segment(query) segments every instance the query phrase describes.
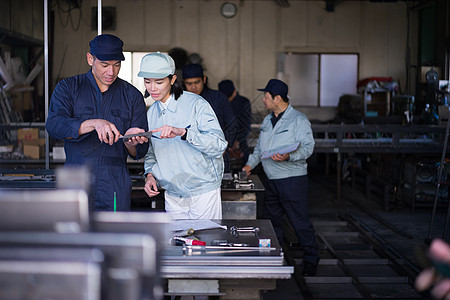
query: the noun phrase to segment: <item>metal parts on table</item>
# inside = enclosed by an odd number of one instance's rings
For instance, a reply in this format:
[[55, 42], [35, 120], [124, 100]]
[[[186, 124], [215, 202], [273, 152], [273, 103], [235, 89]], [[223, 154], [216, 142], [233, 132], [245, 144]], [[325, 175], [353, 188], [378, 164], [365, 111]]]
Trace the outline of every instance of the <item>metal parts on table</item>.
[[239, 175], [234, 173], [234, 177], [229, 173], [225, 173], [223, 177], [223, 181], [222, 186], [224, 188], [245, 189], [254, 189], [255, 185], [252, 180], [248, 178], [245, 171], [239, 172]]
[[[162, 277], [166, 279], [176, 279], [189, 280], [193, 279], [204, 280], [214, 279], [225, 280], [238, 280], [239, 284], [245, 285], [242, 280], [283, 279], [289, 279], [293, 271], [293, 267], [285, 265], [283, 252], [277, 241], [273, 228], [269, 220], [222, 220], [219, 224], [227, 226], [228, 230], [218, 229], [210, 229], [195, 233], [198, 238], [206, 242], [208, 246], [170, 246], [166, 248], [161, 260]], [[228, 229], [233, 226], [240, 228], [254, 227], [259, 229], [258, 233], [262, 238], [271, 239], [272, 244], [264, 247], [258, 247], [260, 241], [252, 231], [240, 232], [241, 237], [235, 238]], [[233, 245], [220, 245], [214, 246], [214, 242], [224, 241]], [[249, 246], [238, 246], [238, 244], [249, 244]]]
[[250, 180], [243, 181], [237, 180], [239, 181], [235, 181], [235, 185], [237, 189], [253, 189], [254, 187], [254, 183]]
[[247, 247], [250, 245], [247, 243], [231, 243], [226, 240], [214, 240], [211, 242], [211, 246], [220, 246], [237, 247]]
[[246, 232], [251, 232], [255, 234], [258, 239], [258, 232], [261, 230], [257, 227], [243, 227], [231, 226], [230, 229], [231, 234], [235, 237], [239, 237], [239, 233]]

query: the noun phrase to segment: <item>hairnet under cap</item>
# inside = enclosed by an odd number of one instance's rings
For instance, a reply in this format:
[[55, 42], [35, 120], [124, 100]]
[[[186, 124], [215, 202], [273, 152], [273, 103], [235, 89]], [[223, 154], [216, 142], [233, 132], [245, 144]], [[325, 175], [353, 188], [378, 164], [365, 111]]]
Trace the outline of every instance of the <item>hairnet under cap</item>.
[[154, 78], [158, 79], [160, 78], [164, 78], [175, 73], [175, 63], [173, 59], [168, 55], [164, 53], [157, 52], [153, 52], [146, 55], [142, 58], [140, 66], [140, 70], [137, 76], [147, 78]]
[[95, 37], [90, 43], [90, 53], [102, 61], [120, 60], [121, 61], [126, 60], [122, 52], [123, 50], [123, 41], [116, 36], [109, 34], [103, 34]]
[[184, 67], [183, 66], [182, 73], [183, 79], [190, 78], [201, 77], [205, 76], [203, 74], [203, 69], [201, 65], [199, 64], [189, 64]]

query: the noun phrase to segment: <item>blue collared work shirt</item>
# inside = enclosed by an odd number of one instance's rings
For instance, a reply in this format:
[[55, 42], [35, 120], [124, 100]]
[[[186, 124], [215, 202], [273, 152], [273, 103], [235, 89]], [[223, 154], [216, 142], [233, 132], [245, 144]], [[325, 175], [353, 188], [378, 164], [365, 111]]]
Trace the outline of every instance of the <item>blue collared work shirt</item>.
[[[195, 94], [184, 91], [182, 95], [176, 100], [172, 98], [169, 103], [167, 109], [158, 101], [151, 105], [147, 112], [148, 126], [151, 130], [167, 125], [179, 128], [188, 128], [186, 140], [181, 140], [181, 136], [165, 139], [152, 138], [145, 160], [145, 173], [152, 173], [160, 185], [169, 195], [183, 197], [198, 196], [220, 187], [223, 174], [223, 154], [227, 146], [225, 138], [217, 118], [213, 110], [206, 100]], [[153, 134], [159, 136], [159, 132]]]
[[[259, 137], [253, 153], [249, 157], [247, 164], [253, 168], [261, 161], [264, 170], [269, 179], [280, 179], [289, 177], [307, 175], [307, 164], [306, 160], [313, 152], [315, 144], [310, 123], [305, 115], [289, 105], [279, 121], [273, 126], [271, 121], [272, 115], [268, 114], [261, 124]], [[297, 143], [300, 142], [300, 144], [296, 151], [290, 153], [290, 157], [288, 161], [277, 162], [270, 158], [260, 160], [262, 153]]]

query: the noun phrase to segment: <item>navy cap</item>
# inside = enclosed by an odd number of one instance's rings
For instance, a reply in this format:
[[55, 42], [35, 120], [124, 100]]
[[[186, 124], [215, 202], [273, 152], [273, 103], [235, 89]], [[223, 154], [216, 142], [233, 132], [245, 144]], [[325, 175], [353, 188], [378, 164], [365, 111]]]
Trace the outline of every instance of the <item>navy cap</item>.
[[203, 77], [203, 69], [201, 65], [199, 64], [189, 64], [182, 68], [182, 75], [184, 79], [189, 78], [199, 77]]
[[230, 97], [231, 96], [235, 89], [233, 82], [230, 80], [222, 80], [218, 85], [218, 89], [228, 97]]
[[90, 53], [102, 61], [120, 60], [121, 61], [126, 60], [122, 52], [123, 50], [123, 41], [116, 36], [109, 34], [103, 34], [95, 37], [90, 43]]
[[288, 87], [285, 83], [280, 80], [276, 79], [271, 79], [269, 81], [264, 89], [258, 89], [258, 91], [268, 92], [273, 94], [275, 95], [279, 95], [284, 99], [288, 99]]

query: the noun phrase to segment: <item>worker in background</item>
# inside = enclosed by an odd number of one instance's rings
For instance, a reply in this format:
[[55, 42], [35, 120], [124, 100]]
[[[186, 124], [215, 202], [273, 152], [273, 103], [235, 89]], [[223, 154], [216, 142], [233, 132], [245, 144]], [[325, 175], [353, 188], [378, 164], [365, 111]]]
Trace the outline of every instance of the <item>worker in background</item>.
[[234, 113], [237, 119], [238, 128], [237, 137], [233, 145], [229, 145], [228, 152], [231, 159], [237, 158], [239, 162], [239, 170], [242, 168], [243, 164], [247, 161], [249, 153], [247, 138], [251, 128], [251, 122], [252, 118], [251, 105], [249, 99], [239, 94], [231, 80], [223, 80], [218, 85], [218, 89], [227, 96], [231, 104]]
[[124, 57], [122, 51], [123, 43], [121, 39], [113, 35], [104, 34], [96, 37], [90, 42], [90, 51], [87, 55], [87, 61], [91, 68], [87, 73], [74, 76], [63, 80], [58, 83], [51, 97], [46, 129], [53, 138], [64, 140], [64, 146], [66, 157], [65, 165], [86, 165], [90, 167], [94, 177], [93, 192], [96, 210], [116, 210], [125, 211], [130, 210], [132, 185], [127, 166], [127, 157], [129, 156], [137, 160], [145, 156], [148, 148], [148, 139], [144, 137], [135, 137], [126, 141], [119, 139], [121, 135], [131, 134], [148, 131], [146, 109], [142, 94], [132, 85], [117, 77]]
[[[237, 121], [232, 109], [231, 105], [223, 93], [209, 88], [207, 84], [207, 77], [204, 75], [202, 66], [198, 64], [188, 64], [182, 69], [182, 73], [186, 90], [201, 96], [211, 105], [218, 119], [223, 132], [228, 143], [228, 147], [231, 147], [236, 139], [238, 127], [237, 126]], [[224, 159], [225, 165], [224, 172], [227, 173], [231, 172], [230, 165], [230, 161], [228, 153], [224, 152]]]
[[175, 219], [222, 219], [221, 192], [221, 185], [223, 174], [223, 153], [226, 149], [227, 143], [215, 113], [207, 101], [194, 93], [184, 92], [175, 75], [175, 63], [169, 55], [157, 52], [148, 54], [142, 58], [138, 77], [143, 77], [146, 90], [156, 102], [148, 110], [147, 115], [149, 127], [153, 133], [144, 165], [146, 178], [144, 190], [151, 198], [159, 193], [157, 183], [165, 190], [165, 210]]
[[431, 288], [430, 293], [437, 299], [450, 299], [450, 260], [450, 245], [443, 240], [437, 238], [432, 241], [429, 248], [428, 259], [434, 260], [435, 266], [430, 266], [422, 271], [416, 278], [415, 283], [416, 289], [421, 292]]
[[299, 241], [304, 250], [303, 264], [304, 266], [302, 274], [306, 276], [315, 276], [319, 259], [315, 232], [308, 215], [308, 203], [307, 194], [308, 188], [307, 165], [306, 159], [313, 153], [315, 143], [314, 141], [310, 122], [304, 114], [293, 108], [288, 99], [288, 86], [282, 81], [275, 79], [271, 79], [264, 89], [257, 89], [264, 92], [263, 101], [266, 109], [270, 111], [261, 124], [259, 137], [255, 148], [243, 169], [249, 175], [252, 170], [260, 161], [267, 176], [266, 197], [264, 207], [264, 216], [271, 221], [280, 244], [283, 246], [283, 216], [286, 215], [297, 235]]

